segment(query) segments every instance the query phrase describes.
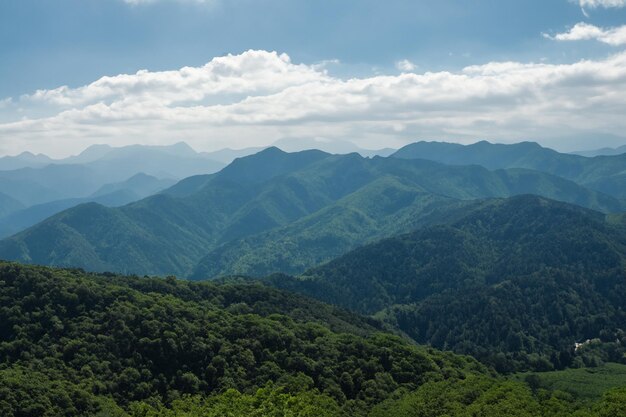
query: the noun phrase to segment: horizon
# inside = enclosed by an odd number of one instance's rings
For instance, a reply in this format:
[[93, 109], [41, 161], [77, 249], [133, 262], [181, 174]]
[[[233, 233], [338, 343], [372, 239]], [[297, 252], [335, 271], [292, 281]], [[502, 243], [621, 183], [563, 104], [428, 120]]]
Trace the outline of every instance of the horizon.
[[484, 142], [494, 145], [514, 145], [524, 143], [528, 143], [537, 144], [543, 148], [566, 154], [574, 154], [577, 152], [583, 152], [607, 150], [617, 150], [626, 147], [626, 141], [621, 145], [618, 144], [613, 147], [606, 147], [583, 149], [577, 149], [570, 151], [562, 151], [549, 146], [545, 146], [538, 141], [528, 140], [522, 140], [518, 142], [501, 142], [485, 139], [479, 139], [474, 142], [463, 143], [451, 141], [439, 140], [419, 140], [411, 141], [402, 146], [395, 148], [380, 148], [376, 149], [362, 148], [351, 142], [350, 143], [355, 149], [347, 152], [334, 152], [312, 147], [304, 147], [297, 149], [283, 149], [280, 144], [272, 143], [266, 146], [237, 148], [222, 148], [211, 150], [198, 150], [185, 141], [155, 145], [145, 145], [137, 143], [116, 146], [103, 143], [96, 143], [88, 146], [76, 153], [57, 156], [52, 156], [41, 152], [37, 153], [27, 150], [21, 152], [16, 154], [0, 154], [0, 158], [15, 158], [25, 155], [48, 158], [54, 162], [80, 156], [82, 154], [93, 148], [103, 147], [107, 147], [111, 149], [118, 149], [138, 146], [140, 147], [169, 148], [180, 145], [185, 145], [197, 154], [208, 154], [226, 151], [244, 151], [258, 148], [258, 151], [273, 147], [277, 148], [286, 153], [291, 153], [309, 150], [322, 150], [328, 153], [342, 154], [363, 151], [373, 152], [388, 149], [396, 151], [407, 145], [418, 143], [439, 143], [458, 144], [464, 146], [469, 146]]

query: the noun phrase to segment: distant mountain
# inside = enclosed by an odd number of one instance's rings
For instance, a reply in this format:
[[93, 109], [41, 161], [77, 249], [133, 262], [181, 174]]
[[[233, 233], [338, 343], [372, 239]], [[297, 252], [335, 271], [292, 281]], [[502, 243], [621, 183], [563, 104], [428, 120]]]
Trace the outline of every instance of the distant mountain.
[[279, 274], [267, 280], [280, 288], [292, 290], [363, 313], [374, 314], [396, 325], [418, 342], [472, 355], [506, 372], [521, 369], [545, 370], [571, 365], [574, 342], [598, 338], [607, 345], [605, 360], [619, 361], [626, 350], [626, 313], [623, 308], [626, 297], [626, 231], [612, 226], [601, 213], [535, 196], [521, 196], [503, 200], [487, 201], [469, 211], [465, 217], [445, 225], [428, 227], [362, 247], [324, 265], [310, 270], [296, 280]]
[[8, 215], [23, 208], [23, 204], [17, 200], [5, 194], [0, 193], [0, 218]]
[[199, 154], [206, 158], [220, 162], [226, 165], [231, 163], [234, 159], [243, 157], [251, 155], [262, 151], [266, 147], [248, 147], [250, 148], [237, 149], [233, 149], [227, 148], [216, 151], [208, 152], [203, 152]]
[[615, 148], [604, 148], [593, 150], [570, 152], [573, 154], [588, 157], [603, 156], [607, 156], [618, 155], [626, 153], [626, 145]]
[[72, 207], [87, 203], [97, 203], [109, 207], [117, 207], [133, 202], [154, 194], [172, 185], [173, 180], [162, 180], [143, 174], [138, 174], [121, 183], [109, 184], [104, 186], [91, 196], [83, 198], [71, 198], [51, 201], [21, 209], [0, 217], [0, 238], [10, 236], [36, 224], [47, 218]]
[[140, 199], [136, 194], [128, 190], [118, 190], [110, 193], [91, 198], [74, 198], [51, 201], [46, 203], [34, 205], [14, 212], [0, 218], [0, 239], [22, 231], [42, 221], [47, 218], [67, 209], [86, 203], [95, 203], [110, 207], [121, 206]]
[[[14, 190], [2, 189], [2, 191], [19, 199], [28, 205], [46, 202], [52, 200], [84, 196], [89, 195], [105, 181], [106, 176], [97, 172], [85, 165], [63, 165], [51, 164], [41, 168], [26, 168], [10, 171], [0, 171], [0, 181], [20, 183], [22, 189], [24, 184], [28, 184], [27, 190], [20, 189]], [[27, 201], [16, 196], [15, 192], [33, 191], [33, 198]], [[40, 187], [47, 189], [47, 193], [34, 192]]]
[[[3, 178], [2, 174], [5, 173], [0, 171], [0, 192], [12, 198], [21, 202], [26, 207], [54, 200], [59, 198], [59, 193], [32, 180], [26, 179], [20, 179], [19, 176], [13, 176], [13, 178]], [[15, 171], [5, 171], [11, 173]]]
[[332, 140], [317, 140], [309, 138], [284, 138], [273, 143], [272, 145], [288, 152], [295, 152], [303, 150], [312, 149], [322, 150], [322, 151], [333, 154], [342, 154], [357, 153], [364, 157], [368, 157], [381, 156], [386, 157], [396, 152], [396, 149], [388, 148], [374, 150], [362, 148], [350, 141], [334, 139]]
[[108, 208], [95, 204], [85, 204], [58, 214], [27, 230], [0, 242], [0, 257], [42, 264], [76, 266], [99, 271], [107, 270], [143, 274], [173, 274], [203, 277], [214, 273], [247, 271], [302, 270], [321, 260], [332, 258], [371, 239], [397, 232], [399, 227], [413, 227], [425, 223], [421, 216], [437, 218], [437, 206], [449, 200], [468, 200], [528, 193], [535, 193], [611, 212], [623, 209], [620, 201], [560, 178], [530, 170], [502, 170], [493, 172], [477, 166], [453, 167], [429, 161], [374, 157], [370, 159], [355, 154], [331, 155], [315, 150], [289, 154], [275, 148], [269, 148], [257, 154], [238, 159], [218, 173], [188, 178], [159, 194], [120, 208]]
[[[158, 178], [165, 179], [162, 185], [151, 190], [134, 191], [139, 198], [152, 194], [154, 189], [162, 189], [173, 184], [176, 180], [194, 175], [213, 173], [224, 167], [223, 163], [215, 161], [202, 154], [197, 153], [184, 142], [169, 146], [149, 146], [135, 145], [118, 148], [114, 148], [107, 145], [94, 145], [79, 155], [61, 160], [54, 160], [41, 156], [35, 157], [49, 163], [39, 166], [0, 171], [0, 191], [22, 202], [27, 206], [37, 205], [60, 200], [89, 198], [92, 194], [100, 195], [112, 192], [111, 183], [123, 182], [131, 177], [141, 173]], [[122, 185], [118, 187], [127, 188], [131, 185]], [[19, 158], [26, 158], [24, 153]], [[99, 190], [107, 185], [107, 189]]]
[[427, 159], [447, 164], [462, 165], [479, 165], [491, 169], [522, 168], [537, 170], [559, 176], [593, 189], [607, 193], [617, 198], [626, 199], [626, 154], [611, 156], [600, 156], [592, 158], [569, 154], [563, 154], [541, 146], [533, 142], [524, 142], [510, 145], [504, 144], [494, 144], [484, 141], [469, 145], [440, 142], [418, 142], [405, 146], [391, 156], [404, 159]]
[[139, 173], [122, 182], [104, 185], [91, 196], [96, 197], [113, 193], [119, 191], [125, 190], [134, 194], [137, 200], [157, 193], [170, 187], [176, 183], [176, 181], [171, 179], [160, 179], [153, 176], [142, 173]]
[[24, 168], [33, 168], [42, 167], [54, 161], [45, 155], [41, 154], [36, 155], [29, 152], [24, 152], [15, 156], [8, 156], [0, 157], [0, 171], [12, 170]]
[[134, 156], [141, 152], [149, 155], [156, 154], [166, 154], [178, 157], [194, 158], [198, 155], [189, 145], [184, 142], [180, 142], [172, 145], [131, 145], [120, 147], [113, 147], [104, 144], [94, 145], [90, 146], [78, 155], [69, 157], [58, 162], [66, 164], [84, 164], [93, 162], [104, 159], [114, 159], [125, 158], [129, 156]]
[[[206, 154], [198, 153], [182, 141], [178, 144], [167, 146], [154, 146], [134, 145], [117, 148], [105, 148], [101, 146], [92, 151], [86, 150], [89, 158], [85, 159], [80, 155], [74, 159], [70, 158], [66, 161], [74, 164], [77, 160], [97, 173], [108, 178], [110, 182], [122, 181], [138, 173], [143, 173], [160, 178], [180, 179], [195, 175], [213, 173], [223, 168], [226, 164], [210, 159]], [[98, 154], [96, 159], [90, 159], [94, 154]]]

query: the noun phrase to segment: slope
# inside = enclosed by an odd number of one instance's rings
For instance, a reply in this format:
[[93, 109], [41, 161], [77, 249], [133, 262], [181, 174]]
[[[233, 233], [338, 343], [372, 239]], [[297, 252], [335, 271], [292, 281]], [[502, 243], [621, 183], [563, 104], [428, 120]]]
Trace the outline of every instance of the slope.
[[360, 415], [398, 389], [412, 389], [430, 380], [457, 379], [474, 374], [488, 374], [474, 359], [414, 346], [408, 341], [381, 331], [376, 322], [300, 296], [257, 285], [239, 284], [189, 283], [171, 278], [159, 279], [86, 274], [77, 270], [60, 270], [0, 262], [0, 336], [3, 341], [0, 345], [0, 404], [4, 416], [44, 415], [59, 416], [109, 415], [104, 407], [117, 409], [117, 416], [134, 401], [145, 401], [149, 404], [170, 403], [184, 395], [207, 395], [233, 389], [251, 393], [270, 383], [294, 393], [300, 390], [313, 390], [352, 410], [351, 415]]
[[503, 371], [529, 368], [541, 370], [572, 365], [574, 342], [599, 337], [607, 346], [605, 360], [621, 360], [626, 346], [626, 315], [623, 302], [626, 296], [626, 233], [606, 223], [600, 213], [534, 196], [521, 196], [505, 200], [486, 201], [482, 207], [472, 211], [465, 217], [448, 225], [435, 226], [366, 246], [308, 272], [298, 280], [279, 275], [267, 279], [274, 285], [304, 293], [319, 299], [369, 314], [377, 313], [419, 342], [473, 355]]
[[[572, 202], [607, 211], [619, 211], [622, 207], [618, 200], [548, 174], [525, 170], [491, 172], [479, 166], [453, 167], [429, 161], [388, 158], [363, 158], [356, 154], [329, 155], [317, 150], [288, 154], [276, 148], [269, 148], [255, 155], [238, 159], [218, 173], [190, 178], [159, 194], [117, 209], [108, 209], [92, 205], [76, 208], [57, 215], [0, 243], [0, 257], [50, 265], [83, 267], [92, 270], [109, 270], [129, 273], [189, 275], [200, 260], [214, 249], [240, 239], [285, 227], [303, 219], [294, 229], [297, 239], [303, 238], [308, 220], [311, 228], [322, 231], [330, 229], [325, 222], [329, 215], [324, 209], [344, 211], [346, 227], [337, 227], [330, 238], [337, 237], [352, 224], [360, 229], [325, 253], [313, 253], [326, 244], [323, 238], [304, 256], [294, 253], [294, 268], [302, 268], [317, 260], [336, 256], [370, 238], [387, 233], [386, 229], [395, 227], [394, 215], [404, 216], [412, 224], [420, 224], [419, 217], [408, 219], [411, 215], [419, 215], [422, 202], [411, 195], [434, 194], [441, 198], [466, 200], [526, 193], [535, 193]], [[356, 222], [350, 212], [362, 210], [366, 217], [381, 218], [379, 225]], [[367, 201], [375, 201], [387, 192], [389, 201], [384, 208], [367, 207]], [[274, 237], [270, 236], [264, 241], [271, 244]], [[273, 264], [266, 267], [275, 271]]]
[[478, 164], [489, 169], [524, 168], [545, 172], [565, 178], [593, 189], [607, 193], [617, 198], [626, 199], [626, 154], [610, 156], [598, 156], [591, 158], [576, 155], [559, 153], [551, 149], [545, 148], [534, 142], [525, 142], [514, 144], [494, 144], [484, 141], [465, 146], [460, 144], [440, 142], [422, 142], [406, 145], [391, 156], [406, 159], [428, 159], [448, 164], [465, 165]]
[[14, 212], [4, 217], [0, 218], [0, 237], [4, 238], [24, 230], [58, 213], [81, 204], [94, 203], [109, 207], [115, 207], [124, 205], [142, 198], [131, 190], [125, 189], [120, 189], [112, 192], [89, 198], [77, 198], [58, 200], [31, 206]]
[[14, 198], [10, 196], [0, 192], [0, 218], [10, 214], [19, 210], [23, 208], [23, 204]]
[[[345, 173], [361, 179], [366, 178], [365, 184], [320, 210], [285, 226], [223, 244], [210, 251], [198, 264], [191, 276], [198, 279], [230, 274], [261, 276], [278, 271], [291, 274], [297, 274], [312, 266], [332, 259], [367, 242], [442, 221], [456, 215], [473, 203], [459, 200], [507, 196], [528, 193], [534, 193], [605, 211], [617, 211], [623, 207], [619, 202], [607, 196], [587, 190], [570, 181], [539, 172], [521, 169], [491, 171], [478, 167], [445, 166], [427, 161], [401, 161], [385, 158], [362, 160], [352, 157], [353, 162], [362, 164], [359, 168]], [[297, 173], [308, 178], [324, 175], [325, 165], [336, 160], [330, 159]]]

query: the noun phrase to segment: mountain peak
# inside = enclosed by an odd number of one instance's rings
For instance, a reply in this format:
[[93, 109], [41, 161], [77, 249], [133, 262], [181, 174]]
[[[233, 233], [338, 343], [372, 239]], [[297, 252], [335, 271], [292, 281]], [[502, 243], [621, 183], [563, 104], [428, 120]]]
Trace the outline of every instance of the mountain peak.
[[255, 154], [235, 159], [232, 163], [225, 168], [218, 174], [221, 178], [254, 183], [266, 181], [274, 177], [290, 173], [307, 165], [331, 155], [318, 150], [310, 150], [291, 153], [288, 153], [274, 146], [265, 149]]

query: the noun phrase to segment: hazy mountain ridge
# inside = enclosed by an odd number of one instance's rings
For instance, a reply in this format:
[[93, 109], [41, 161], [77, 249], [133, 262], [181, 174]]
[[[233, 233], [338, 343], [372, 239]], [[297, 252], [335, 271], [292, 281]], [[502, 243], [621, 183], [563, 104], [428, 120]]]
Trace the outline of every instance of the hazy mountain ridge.
[[614, 148], [609, 148], [609, 147], [592, 150], [580, 151], [570, 152], [573, 154], [587, 157], [604, 156], [618, 155], [626, 153], [626, 145], [625, 145]]
[[[398, 230], [396, 222], [410, 228], [425, 224], [419, 218], [435, 208], [421, 212], [422, 202], [413, 196], [428, 194], [450, 199], [465, 200], [535, 193], [609, 211], [621, 211], [621, 202], [549, 174], [520, 169], [493, 171], [477, 166], [448, 166], [425, 160], [403, 160], [395, 158], [363, 158], [357, 154], [331, 155], [315, 150], [288, 154], [273, 147], [257, 154], [236, 160], [219, 173], [187, 179], [157, 195], [117, 209], [108, 209], [91, 205], [69, 210], [0, 243], [0, 256], [10, 259], [46, 264], [146, 274], [172, 274], [201, 276], [206, 273], [254, 272], [255, 267], [268, 272], [284, 269], [297, 272], [341, 254], [372, 239], [391, 235]], [[206, 257], [212, 250], [250, 236], [292, 225], [290, 234], [296, 243], [294, 252], [282, 243], [274, 245], [276, 234], [269, 233], [252, 244], [242, 240], [241, 249], [217, 251], [218, 260]], [[333, 228], [324, 224], [324, 208], [345, 213], [346, 224]], [[386, 192], [390, 192], [386, 214], [376, 209], [368, 214], [365, 204], [368, 200], [375, 201]], [[248, 262], [243, 270], [238, 269], [239, 258], [265, 259], [262, 263]], [[313, 245], [307, 245], [307, 228], [318, 235]], [[397, 179], [386, 184], [375, 182], [385, 177]], [[347, 196], [356, 192], [362, 193], [351, 200]], [[53, 242], [48, 237], [49, 233], [57, 234]], [[203, 257], [202, 264], [209, 267], [196, 268]], [[406, 196], [401, 187], [410, 187]], [[291, 257], [291, 262], [283, 263], [285, 257]], [[354, 220], [359, 216], [368, 221]], [[342, 198], [348, 198], [335, 207]]]
[[[223, 163], [214, 161], [202, 154], [197, 153], [183, 142], [169, 146], [148, 146], [134, 145], [116, 148], [105, 145], [96, 145], [88, 148], [79, 155], [59, 160], [55, 160], [42, 156], [24, 156], [29, 154], [2, 158], [8, 161], [23, 161], [24, 165], [12, 170], [2, 170], [0, 158], [0, 191], [22, 202], [27, 206], [58, 200], [72, 198], [85, 198], [97, 192], [102, 187], [108, 184], [125, 181], [140, 173], [168, 180], [177, 180], [193, 175], [216, 172], [224, 167]], [[27, 193], [32, 189], [32, 196]], [[29, 165], [33, 160], [37, 162]]]
[[123, 182], [104, 185], [92, 195], [86, 198], [73, 198], [53, 201], [24, 208], [15, 211], [0, 218], [0, 237], [5, 237], [15, 234], [64, 210], [86, 203], [97, 203], [109, 207], [118, 207], [139, 200], [171, 186], [174, 181], [167, 179], [160, 179], [140, 173]]
[[12, 213], [16, 212], [24, 207], [22, 203], [10, 196], [0, 192], [0, 217], [3, 217]]

